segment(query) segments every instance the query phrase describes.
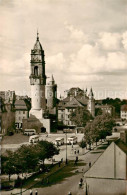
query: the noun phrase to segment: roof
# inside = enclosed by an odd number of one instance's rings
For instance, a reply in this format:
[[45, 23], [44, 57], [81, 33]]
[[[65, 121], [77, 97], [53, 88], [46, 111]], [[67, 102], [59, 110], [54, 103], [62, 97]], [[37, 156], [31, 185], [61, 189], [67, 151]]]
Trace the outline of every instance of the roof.
[[86, 96], [77, 96], [76, 98], [81, 104], [86, 105], [88, 104], [88, 99], [90, 99]]
[[73, 98], [70, 102], [66, 103], [65, 107], [68, 108], [72, 108], [83, 107], [83, 105], [75, 98]]
[[121, 111], [127, 111], [127, 104], [125, 104], [121, 106]]
[[39, 40], [39, 33], [37, 31], [37, 37], [36, 42], [33, 49], [36, 50], [41, 50], [42, 51], [43, 50], [41, 44]]
[[25, 102], [23, 101], [25, 100], [16, 100], [15, 103], [15, 109], [18, 110], [27, 110], [28, 109]]
[[104, 105], [97, 105], [94, 107], [99, 108], [113, 108], [113, 106], [111, 105], [106, 104]]
[[64, 99], [63, 100], [59, 102], [58, 107], [59, 110], [62, 109], [60, 110], [64, 110], [66, 106], [67, 109], [69, 107], [74, 108], [86, 106], [88, 103], [88, 97], [86, 96], [81, 96], [79, 95], [75, 97], [69, 97], [69, 96]]

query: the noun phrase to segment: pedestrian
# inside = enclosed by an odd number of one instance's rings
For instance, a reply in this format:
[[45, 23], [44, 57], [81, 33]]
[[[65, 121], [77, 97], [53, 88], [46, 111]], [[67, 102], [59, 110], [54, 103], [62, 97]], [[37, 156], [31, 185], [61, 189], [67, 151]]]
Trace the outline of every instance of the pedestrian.
[[70, 193], [69, 191], [68, 195], [72, 195], [71, 191]]
[[35, 195], [38, 195], [38, 192], [36, 188]]
[[78, 162], [78, 156], [76, 156], [76, 162]]
[[30, 195], [33, 195], [33, 192], [31, 188], [30, 191]]
[[91, 166], [91, 162], [89, 162], [89, 169]]
[[63, 163], [63, 158], [61, 158], [61, 163]]
[[74, 152], [76, 155], [76, 150]]
[[58, 165], [59, 163], [59, 168], [61, 165], [61, 161], [59, 161]]
[[79, 155], [79, 150], [77, 152]]
[[81, 189], [82, 185], [81, 181], [79, 181], [79, 182], [79, 186]]
[[83, 181], [82, 177], [80, 180], [81, 184]]

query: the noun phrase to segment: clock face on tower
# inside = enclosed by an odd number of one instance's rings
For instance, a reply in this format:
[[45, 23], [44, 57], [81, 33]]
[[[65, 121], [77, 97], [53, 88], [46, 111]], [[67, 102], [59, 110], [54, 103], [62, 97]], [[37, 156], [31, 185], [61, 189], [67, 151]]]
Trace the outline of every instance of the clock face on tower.
[[40, 61], [40, 56], [32, 55], [31, 58], [32, 61], [36, 61], [36, 62]]

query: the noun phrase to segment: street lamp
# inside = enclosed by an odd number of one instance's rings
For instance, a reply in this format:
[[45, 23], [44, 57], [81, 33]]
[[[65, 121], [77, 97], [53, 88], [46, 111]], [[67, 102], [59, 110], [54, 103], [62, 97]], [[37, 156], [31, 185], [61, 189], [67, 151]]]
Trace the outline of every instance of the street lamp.
[[66, 131], [66, 165], [68, 163], [67, 156], [67, 128]]

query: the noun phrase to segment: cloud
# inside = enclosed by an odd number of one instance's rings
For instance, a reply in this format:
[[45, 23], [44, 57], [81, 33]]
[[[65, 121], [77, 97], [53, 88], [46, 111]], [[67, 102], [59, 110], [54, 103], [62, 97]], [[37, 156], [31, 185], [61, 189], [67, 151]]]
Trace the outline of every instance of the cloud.
[[122, 43], [126, 51], [127, 49], [127, 31], [123, 33], [122, 38]]
[[109, 72], [122, 70], [127, 69], [126, 56], [126, 54], [118, 51], [114, 52], [108, 52], [106, 55], [102, 53], [98, 45], [93, 46], [89, 44], [84, 44], [80, 50], [75, 54], [71, 55], [70, 70], [72, 73], [85, 74], [99, 73], [100, 71], [103, 75], [103, 72]]
[[88, 35], [87, 35], [81, 30], [77, 29], [72, 25], [71, 25], [66, 22], [64, 24], [66, 29], [68, 30], [70, 34], [69, 34], [71, 39], [74, 40], [79, 41], [82, 42], [80, 41], [85, 41], [85, 43], [88, 39]]
[[99, 37], [100, 37], [99, 41], [102, 48], [106, 50], [119, 50], [120, 48], [121, 39], [122, 39], [121, 35], [118, 33], [103, 32], [101, 32], [100, 34], [99, 32]]
[[46, 60], [46, 68], [48, 72], [54, 72], [54, 70], [60, 72], [58, 71], [62, 71], [65, 67], [65, 60], [63, 54], [64, 53], [59, 52], [61, 53], [58, 53], [52, 56], [47, 57]]

